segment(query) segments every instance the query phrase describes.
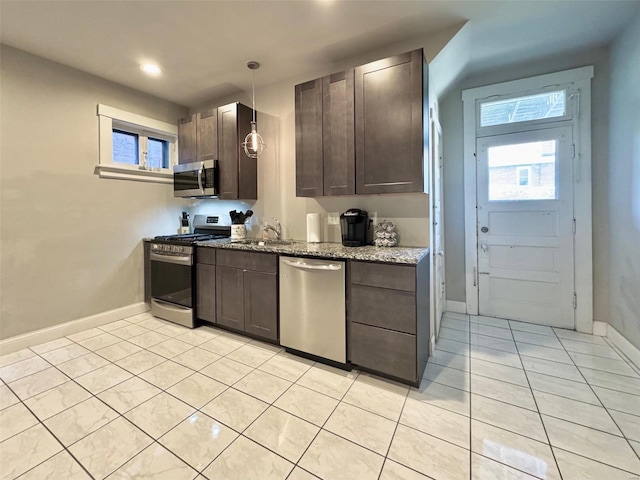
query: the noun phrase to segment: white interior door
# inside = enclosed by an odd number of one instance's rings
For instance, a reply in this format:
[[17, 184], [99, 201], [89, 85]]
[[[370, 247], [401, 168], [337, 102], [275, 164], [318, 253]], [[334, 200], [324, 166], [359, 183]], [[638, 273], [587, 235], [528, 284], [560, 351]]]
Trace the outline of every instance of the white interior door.
[[477, 139], [477, 217], [479, 314], [511, 319], [574, 329], [574, 301], [573, 188], [572, 127], [560, 127], [486, 137]]
[[442, 135], [441, 128], [438, 121], [434, 119], [432, 131], [432, 186], [431, 190], [432, 204], [432, 258], [433, 262], [432, 267], [433, 273], [432, 278], [432, 282], [434, 306], [433, 310], [435, 314], [436, 324], [436, 335], [439, 330], [441, 318], [445, 308], [445, 279], [444, 258], [442, 198], [443, 192], [443, 178], [442, 174], [443, 166], [442, 141]]

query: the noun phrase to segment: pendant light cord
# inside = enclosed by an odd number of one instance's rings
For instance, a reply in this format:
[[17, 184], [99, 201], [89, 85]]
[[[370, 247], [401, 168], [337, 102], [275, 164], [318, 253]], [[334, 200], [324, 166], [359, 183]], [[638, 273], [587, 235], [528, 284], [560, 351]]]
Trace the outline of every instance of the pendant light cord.
[[252, 69], [252, 94], [253, 114], [253, 121], [255, 125], [256, 112], [255, 111], [255, 69]]

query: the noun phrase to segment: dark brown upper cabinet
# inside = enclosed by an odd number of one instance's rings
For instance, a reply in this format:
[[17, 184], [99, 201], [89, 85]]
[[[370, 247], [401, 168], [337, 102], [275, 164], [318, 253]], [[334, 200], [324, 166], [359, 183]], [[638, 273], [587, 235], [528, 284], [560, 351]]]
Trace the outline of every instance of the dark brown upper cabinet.
[[257, 160], [250, 158], [245, 154], [242, 143], [251, 130], [252, 109], [237, 102], [198, 113], [178, 121], [179, 163], [189, 163], [207, 160], [218, 160], [219, 170], [219, 199], [257, 199]]
[[356, 186], [356, 193], [363, 194], [424, 192], [427, 154], [428, 122], [424, 115], [428, 115], [427, 80], [427, 68], [421, 49], [357, 67], [355, 71]]
[[178, 142], [179, 146], [178, 157], [178, 163], [183, 164], [192, 163], [196, 161], [196, 126], [197, 120], [195, 114], [188, 117], [183, 118], [178, 121]]
[[352, 195], [356, 193], [355, 178], [354, 116], [354, 69], [323, 77], [323, 155], [324, 195]]
[[217, 109], [210, 109], [196, 114], [196, 161], [214, 160], [218, 159], [218, 146], [217, 123]]
[[182, 164], [218, 159], [217, 109], [210, 109], [179, 120], [178, 124], [179, 156], [179, 163]]
[[322, 78], [295, 86], [296, 153], [296, 197], [314, 197], [323, 195], [323, 156], [322, 133], [323, 114], [322, 109], [323, 102], [322, 93]]
[[355, 165], [354, 142], [354, 71], [348, 70], [295, 86], [296, 112], [296, 195], [300, 197], [314, 197], [326, 195], [343, 195], [355, 193]]
[[428, 75], [422, 49], [381, 60], [295, 86], [296, 108], [296, 195], [308, 197], [361, 194], [424, 192], [428, 153]]

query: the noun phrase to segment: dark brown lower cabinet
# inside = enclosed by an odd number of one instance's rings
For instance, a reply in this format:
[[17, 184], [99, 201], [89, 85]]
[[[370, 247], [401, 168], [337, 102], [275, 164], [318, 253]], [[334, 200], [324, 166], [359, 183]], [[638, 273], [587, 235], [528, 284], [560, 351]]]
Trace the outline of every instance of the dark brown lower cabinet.
[[249, 333], [273, 340], [278, 340], [278, 321], [278, 283], [277, 274], [251, 271], [245, 271], [243, 276], [244, 284], [244, 296], [245, 306], [244, 313], [245, 319], [244, 330]]
[[196, 298], [195, 312], [198, 319], [213, 323], [215, 323], [216, 319], [216, 249], [205, 247], [197, 247], [195, 253], [196, 262], [195, 266], [196, 270], [196, 284], [195, 288]]
[[349, 334], [349, 359], [354, 365], [417, 386], [419, 385], [428, 359], [428, 348], [430, 336], [429, 315], [429, 265], [428, 256], [416, 265], [399, 265], [354, 261], [350, 262], [348, 314]]
[[416, 375], [416, 347], [415, 336], [390, 330], [357, 323], [351, 323], [351, 359], [352, 363], [401, 379], [413, 379]]
[[220, 250], [217, 255], [216, 278], [216, 323], [230, 328], [266, 339], [278, 341], [278, 289], [277, 256], [273, 254], [269, 254]]
[[242, 269], [217, 266], [216, 273], [216, 299], [217, 323], [226, 326], [239, 330], [244, 331], [244, 275]]
[[215, 305], [216, 295], [216, 266], [202, 263], [196, 264], [196, 314], [198, 319], [204, 320], [210, 322], [215, 323], [216, 319], [216, 309]]

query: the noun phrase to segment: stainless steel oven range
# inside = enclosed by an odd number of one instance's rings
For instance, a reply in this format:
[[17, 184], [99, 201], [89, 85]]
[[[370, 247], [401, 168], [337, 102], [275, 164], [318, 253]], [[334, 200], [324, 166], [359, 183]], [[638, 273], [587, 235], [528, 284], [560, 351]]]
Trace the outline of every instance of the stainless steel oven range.
[[196, 242], [230, 237], [231, 227], [218, 216], [195, 215], [193, 224], [194, 234], [188, 234], [161, 236], [155, 237], [151, 244], [150, 254], [151, 274], [151, 313], [157, 317], [191, 328], [196, 327], [196, 319], [194, 308], [196, 295], [195, 268], [195, 262]]

